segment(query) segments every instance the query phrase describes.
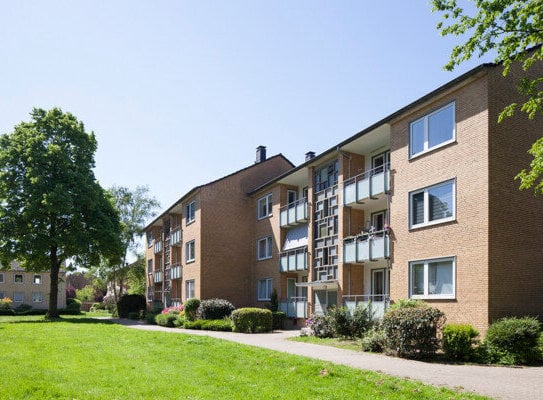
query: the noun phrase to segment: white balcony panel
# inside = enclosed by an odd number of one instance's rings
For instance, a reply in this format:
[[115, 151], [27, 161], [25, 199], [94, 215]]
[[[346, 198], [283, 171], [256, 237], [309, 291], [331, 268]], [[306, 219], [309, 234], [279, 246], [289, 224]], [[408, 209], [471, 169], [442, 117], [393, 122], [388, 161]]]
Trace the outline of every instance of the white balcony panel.
[[351, 242], [346, 242], [344, 245], [344, 253], [343, 251], [344, 258], [344, 262], [347, 263], [352, 263], [356, 262], [356, 241], [349, 241]]
[[280, 257], [280, 272], [287, 272], [288, 270], [288, 256], [286, 255]]

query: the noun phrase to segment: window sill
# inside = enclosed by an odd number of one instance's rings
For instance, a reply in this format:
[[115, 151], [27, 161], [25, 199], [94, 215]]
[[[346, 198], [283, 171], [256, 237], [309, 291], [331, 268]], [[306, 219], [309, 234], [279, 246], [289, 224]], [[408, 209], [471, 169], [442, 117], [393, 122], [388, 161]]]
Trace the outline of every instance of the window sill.
[[410, 296], [410, 299], [421, 300], [456, 300], [456, 296], [454, 294], [452, 295], [430, 295], [426, 296], [420, 295], [416, 295]]
[[270, 214], [265, 216], [259, 217], [257, 217], [257, 219], [258, 221], [270, 218], [274, 215], [272, 214]]
[[437, 225], [444, 224], [451, 222], [456, 222], [456, 215], [452, 217], [438, 220], [430, 222], [418, 224], [416, 225], [410, 225], [409, 230], [417, 230], [417, 229], [429, 227]]
[[185, 262], [186, 264], [190, 264], [195, 262], [195, 259], [190, 259], [192, 260], [186, 260]]
[[185, 225], [186, 227], [192, 225], [194, 223], [195, 223], [196, 220], [194, 218], [193, 220], [187, 221], [186, 221]]
[[257, 261], [264, 261], [269, 260], [273, 258], [272, 256], [268, 256], [270, 257], [258, 258], [257, 257]]
[[412, 155], [409, 155], [408, 160], [411, 161], [430, 153], [441, 148], [456, 142], [456, 136], [452, 139], [441, 143], [440, 144], [417, 153]]

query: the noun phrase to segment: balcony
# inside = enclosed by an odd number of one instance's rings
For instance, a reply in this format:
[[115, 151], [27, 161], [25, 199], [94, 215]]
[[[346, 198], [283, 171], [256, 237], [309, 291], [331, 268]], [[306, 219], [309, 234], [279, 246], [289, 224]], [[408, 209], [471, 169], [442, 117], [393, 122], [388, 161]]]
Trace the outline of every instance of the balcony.
[[370, 310], [372, 314], [372, 319], [379, 319], [383, 317], [385, 312], [388, 308], [390, 304], [390, 300], [388, 295], [347, 295], [342, 298], [343, 305], [352, 313], [357, 306], [371, 307]]
[[344, 239], [343, 248], [343, 263], [362, 263], [366, 261], [372, 261], [382, 259], [389, 258], [390, 254], [390, 239], [388, 231], [380, 231], [370, 234], [365, 234], [354, 237]]
[[177, 247], [181, 246], [182, 242], [182, 235], [181, 228], [179, 227], [172, 229], [170, 236], [170, 245], [173, 246], [177, 246]]
[[176, 265], [171, 267], [171, 279], [178, 279], [182, 278], [182, 266], [180, 265]]
[[158, 271], [154, 273], [154, 283], [161, 283], [162, 281], [162, 272], [160, 271]]
[[280, 268], [280, 272], [287, 272], [307, 270], [308, 268], [308, 261], [307, 245], [303, 248], [295, 249], [288, 251], [280, 253], [280, 262], [279, 264]]
[[306, 297], [294, 297], [286, 300], [281, 301], [279, 304], [279, 310], [284, 312], [288, 318], [307, 318], [307, 305], [308, 303]]
[[163, 248], [163, 244], [162, 240], [156, 240], [154, 244], [154, 253], [156, 254], [161, 253]]
[[285, 227], [295, 225], [307, 221], [308, 217], [308, 203], [306, 197], [295, 202], [289, 204], [285, 206], [280, 209], [280, 226]]
[[364, 200], [377, 198], [382, 194], [388, 193], [390, 189], [390, 171], [388, 166], [385, 167], [381, 166], [380, 167], [367, 171], [343, 182], [343, 197], [344, 205], [348, 206], [357, 203], [363, 203]]

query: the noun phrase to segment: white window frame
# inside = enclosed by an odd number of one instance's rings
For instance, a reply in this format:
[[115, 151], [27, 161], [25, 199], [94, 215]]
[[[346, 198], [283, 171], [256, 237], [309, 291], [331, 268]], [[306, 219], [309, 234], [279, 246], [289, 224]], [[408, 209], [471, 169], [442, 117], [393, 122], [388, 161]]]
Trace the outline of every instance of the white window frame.
[[147, 243], [148, 247], [152, 247], [153, 245], [153, 233], [152, 231], [148, 231], [147, 234]]
[[[13, 296], [13, 300], [14, 304], [15, 302], [20, 303], [24, 303], [24, 292], [14, 292]], [[21, 295], [21, 298], [23, 299], [19, 300], [17, 299], [17, 295]]]
[[36, 285], [41, 285], [43, 283], [42, 276], [41, 274], [37, 274], [33, 275], [33, 284]]
[[[455, 101], [453, 101], [433, 111], [414, 121], [409, 124], [409, 159], [412, 159], [438, 148], [442, 147], [448, 144], [456, 141], [456, 110]], [[431, 147], [429, 147], [429, 133], [428, 122], [430, 117], [438, 113], [447, 109], [448, 108], [452, 108], [453, 126], [452, 138]], [[413, 154], [412, 148], [413, 138], [413, 125], [422, 121], [424, 125], [424, 141], [423, 150]]]
[[195, 201], [191, 201], [191, 202], [187, 204], [185, 208], [186, 214], [185, 219], [186, 217], [186, 225], [188, 225], [194, 222], [195, 220], [195, 213], [196, 205]]
[[43, 293], [39, 292], [33, 292], [32, 295], [32, 302], [35, 303], [41, 303], [45, 300], [44, 299]]
[[[264, 260], [272, 258], [272, 237], [270, 236], [266, 236], [268, 237], [264, 237], [257, 240], [257, 260]], [[260, 247], [261, 243], [265, 242], [265, 250], [264, 254], [261, 254]]]
[[185, 262], [187, 263], [194, 262], [195, 260], [196, 253], [195, 244], [195, 240], [192, 240], [185, 243]]
[[[288, 189], [287, 192], [287, 205], [291, 206], [292, 207], [294, 206], [298, 199], [298, 193], [296, 190]], [[289, 199], [291, 196], [295, 199], [293, 201], [289, 201]]]
[[188, 300], [195, 297], [195, 279], [185, 280], [185, 296], [186, 300]]
[[[272, 278], [264, 278], [266, 279], [262, 279], [258, 280], [257, 285], [257, 300], [260, 301], [270, 301], [271, 299], [271, 294], [273, 290], [273, 282]], [[269, 292], [267, 293], [261, 293], [261, 284], [264, 284], [265, 290], [265, 292]]]
[[[413, 229], [440, 224], [456, 220], [456, 179], [453, 178], [424, 188], [409, 192], [409, 229]], [[434, 188], [447, 185], [452, 184], [452, 216], [430, 221], [429, 208], [429, 191]], [[414, 196], [421, 193], [424, 193], [424, 214], [422, 223], [414, 224], [413, 199]]]
[[[272, 193], [269, 193], [264, 196], [259, 198], [257, 201], [257, 219], [259, 220], [267, 218], [271, 216], [272, 216]], [[264, 211], [265, 212], [261, 213], [261, 209], [263, 209], [264, 207]], [[260, 206], [263, 205], [263, 207]]]
[[[22, 274], [14, 274], [14, 283], [19, 284], [24, 284], [24, 275]], [[21, 282], [17, 282], [17, 276], [21, 276]]]
[[[450, 257], [445, 257], [411, 261], [409, 263], [409, 298], [416, 299], [456, 299], [456, 256], [448, 256]], [[452, 270], [452, 294], [429, 294], [429, 284], [428, 280], [429, 274], [429, 264], [436, 262], [443, 262], [446, 261], [450, 261]], [[413, 282], [414, 284], [413, 270], [414, 266], [420, 264], [424, 264], [424, 294], [413, 294]]]
[[4, 273], [0, 273], [0, 283], [5, 283], [5, 277]]

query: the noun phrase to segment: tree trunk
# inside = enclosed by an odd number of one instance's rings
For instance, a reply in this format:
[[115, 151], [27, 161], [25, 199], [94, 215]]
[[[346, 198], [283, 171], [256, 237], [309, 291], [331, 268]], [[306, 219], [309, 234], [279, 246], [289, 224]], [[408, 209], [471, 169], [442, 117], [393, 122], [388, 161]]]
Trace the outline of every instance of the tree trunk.
[[57, 256], [57, 248], [53, 246], [50, 251], [50, 259], [51, 263], [50, 278], [51, 280], [50, 285], [49, 302], [49, 306], [48, 311], [46, 315], [46, 319], [58, 318], [59, 314], [57, 305], [58, 299], [58, 284], [60, 267], [60, 263]]

